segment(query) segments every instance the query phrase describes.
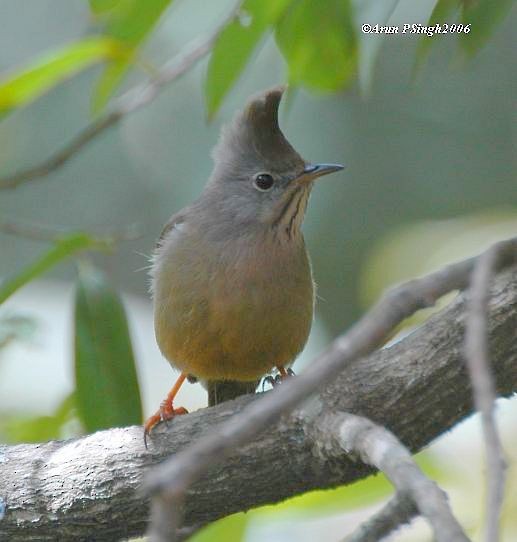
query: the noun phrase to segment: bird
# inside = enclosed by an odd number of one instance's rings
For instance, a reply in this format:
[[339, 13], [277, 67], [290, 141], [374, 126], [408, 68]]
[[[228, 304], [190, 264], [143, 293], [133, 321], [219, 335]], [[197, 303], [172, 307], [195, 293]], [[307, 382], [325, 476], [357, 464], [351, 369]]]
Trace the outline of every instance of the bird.
[[313, 163], [304, 160], [286, 139], [279, 126], [278, 109], [286, 87], [275, 87], [254, 95], [229, 124], [224, 126], [212, 154], [215, 166], [201, 195], [192, 203], [172, 216], [163, 229], [153, 254], [150, 274], [156, 341], [163, 355], [181, 374], [158, 410], [144, 425], [144, 441], [157, 423], [187, 413], [185, 408], [175, 406], [175, 397], [185, 380], [203, 382], [209, 391], [209, 405], [254, 391], [260, 379], [276, 368], [282, 379], [290, 374], [289, 368], [306, 344], [313, 320], [315, 293], [312, 269], [301, 228], [314, 180], [344, 168], [341, 164]]

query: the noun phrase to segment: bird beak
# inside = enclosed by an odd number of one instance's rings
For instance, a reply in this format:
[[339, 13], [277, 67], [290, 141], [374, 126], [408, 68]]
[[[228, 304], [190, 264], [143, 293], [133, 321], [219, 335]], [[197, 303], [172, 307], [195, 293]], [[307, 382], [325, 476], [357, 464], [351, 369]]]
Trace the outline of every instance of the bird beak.
[[345, 166], [338, 164], [309, 164], [305, 166], [304, 170], [297, 180], [301, 182], [309, 182], [314, 180], [319, 177], [344, 169]]

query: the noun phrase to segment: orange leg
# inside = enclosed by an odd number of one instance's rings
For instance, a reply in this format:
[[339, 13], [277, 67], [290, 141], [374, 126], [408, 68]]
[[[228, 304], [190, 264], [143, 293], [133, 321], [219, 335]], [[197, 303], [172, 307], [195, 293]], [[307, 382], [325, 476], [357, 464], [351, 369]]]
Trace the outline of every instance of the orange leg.
[[290, 374], [284, 367], [280, 366], [278, 366], [277, 369], [282, 379], [286, 378], [291, 375]]
[[181, 373], [177, 380], [165, 399], [161, 402], [159, 410], [146, 421], [144, 425], [144, 443], [147, 449], [147, 438], [153, 428], [161, 421], [167, 421], [178, 415], [188, 414], [188, 411], [183, 407], [174, 408], [173, 402], [180, 388], [187, 377], [187, 374]]

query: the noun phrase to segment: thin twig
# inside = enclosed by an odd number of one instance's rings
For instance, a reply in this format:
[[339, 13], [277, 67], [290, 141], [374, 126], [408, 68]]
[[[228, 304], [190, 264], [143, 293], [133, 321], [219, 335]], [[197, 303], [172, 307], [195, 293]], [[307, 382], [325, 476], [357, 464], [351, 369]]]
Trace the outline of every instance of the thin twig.
[[82, 148], [96, 136], [107, 128], [117, 123], [120, 119], [122, 115], [119, 111], [113, 111], [97, 119], [82, 131], [60, 150], [41, 163], [35, 166], [4, 177], [0, 179], [0, 189], [11, 189], [31, 180], [43, 177], [49, 174], [63, 165]]
[[149, 535], [150, 539], [156, 542], [169, 542], [172, 540], [179, 542], [180, 538], [178, 534], [181, 528], [177, 528], [181, 521], [181, 516], [180, 507], [175, 504], [174, 499], [170, 499], [167, 495], [159, 495], [152, 503], [151, 507], [150, 526]]
[[358, 455], [363, 462], [375, 467], [384, 473], [401, 495], [407, 495], [415, 504], [420, 514], [426, 518], [433, 530], [436, 542], [468, 542], [468, 538], [453, 515], [448, 503], [446, 494], [432, 481], [427, 478], [413, 459], [408, 449], [401, 443], [397, 437], [386, 428], [379, 425], [364, 417], [342, 412], [338, 413], [324, 414], [321, 418], [314, 421], [312, 435], [318, 446], [318, 450], [328, 456], [334, 457]]
[[35, 166], [4, 177], [0, 179], [0, 189], [11, 189], [29, 181], [44, 177], [62, 166], [98, 135], [116, 124], [127, 115], [149, 104], [154, 100], [165, 85], [178, 79], [193, 67], [197, 62], [208, 54], [222, 31], [236, 16], [242, 2], [239, 0], [229, 14], [217, 28], [203, 41], [195, 43], [166, 63], [153, 78], [131, 89], [119, 97], [113, 104], [111, 110], [100, 116], [73, 138], [61, 149], [47, 159]]
[[388, 535], [395, 530], [408, 523], [415, 517], [419, 515], [418, 510], [412, 499], [405, 494], [396, 493], [380, 510], [367, 520], [351, 533], [345, 537], [342, 542], [377, 542]]
[[[299, 376], [287, 381], [263, 397], [257, 399], [232, 418], [210, 433], [157, 467], [147, 479], [147, 488], [152, 495], [164, 494], [179, 510], [187, 488], [211, 467], [225, 459], [239, 446], [244, 444], [276, 422], [280, 416], [289, 412], [319, 389], [336, 378], [346, 365], [376, 349], [403, 320], [418, 310], [430, 306], [444, 294], [456, 289], [464, 289], [468, 284], [468, 278], [478, 258], [473, 258], [448, 266], [423, 278], [412, 280], [390, 291], [357, 323], [344, 335], [336, 339], [320, 357], [317, 364], [311, 364], [307, 370]], [[498, 243], [501, 250], [501, 257], [497, 262], [499, 266], [507, 265], [517, 259], [517, 238]]]
[[[57, 242], [64, 237], [78, 232], [66, 227], [50, 227], [32, 223], [13, 221], [0, 222], [0, 233], [11, 235], [40, 242], [51, 243]], [[103, 243], [112, 243], [124, 241], [132, 241], [140, 238], [142, 234], [137, 224], [131, 224], [124, 229], [119, 231], [105, 232], [100, 232], [96, 234]]]
[[473, 389], [473, 396], [475, 407], [480, 413], [485, 446], [487, 468], [486, 475], [487, 491], [485, 513], [485, 541], [490, 542], [497, 542], [499, 538], [499, 522], [504, 493], [506, 463], [494, 415], [496, 394], [495, 387], [490, 367], [488, 341], [488, 320], [487, 315], [488, 309], [490, 284], [502, 247], [496, 245], [483, 254], [479, 259], [473, 270], [471, 280], [469, 309], [467, 313], [465, 339], [465, 357]]

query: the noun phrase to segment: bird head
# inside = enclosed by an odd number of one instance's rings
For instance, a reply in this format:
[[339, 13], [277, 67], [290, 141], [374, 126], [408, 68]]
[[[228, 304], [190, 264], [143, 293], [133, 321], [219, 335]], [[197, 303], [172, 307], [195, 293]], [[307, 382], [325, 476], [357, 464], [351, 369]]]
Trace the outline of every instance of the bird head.
[[242, 112], [238, 113], [230, 124], [223, 127], [219, 141], [213, 152], [215, 167], [209, 184], [210, 188], [218, 194], [228, 212], [245, 221], [253, 221], [291, 235], [298, 233], [305, 212], [306, 204], [315, 179], [344, 168], [337, 164], [313, 164], [303, 159], [287, 140], [280, 129], [278, 119], [278, 109], [284, 91], [284, 87], [277, 87], [261, 93], [250, 100]]

